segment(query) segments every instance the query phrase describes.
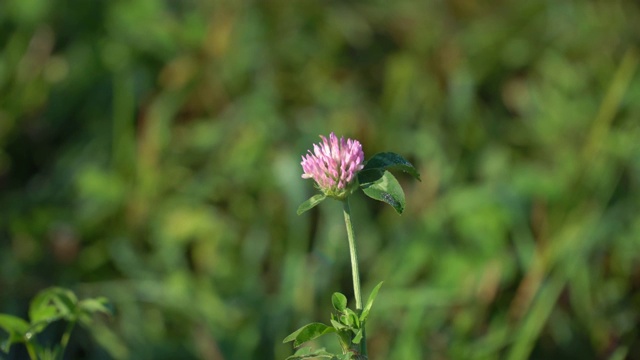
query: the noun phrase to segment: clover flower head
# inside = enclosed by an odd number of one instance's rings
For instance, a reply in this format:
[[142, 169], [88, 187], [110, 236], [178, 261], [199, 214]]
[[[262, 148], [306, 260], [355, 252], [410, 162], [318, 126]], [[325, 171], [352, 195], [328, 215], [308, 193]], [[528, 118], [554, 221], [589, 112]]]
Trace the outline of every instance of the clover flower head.
[[309, 149], [307, 156], [302, 156], [302, 160], [301, 164], [304, 172], [302, 178], [306, 179], [310, 178], [314, 180], [319, 188], [325, 195], [339, 199], [343, 199], [350, 194], [353, 186], [356, 182], [356, 175], [364, 166], [364, 154], [360, 142], [352, 139], [337, 138], [335, 134], [331, 133], [328, 139], [321, 135], [322, 142], [313, 145], [313, 153]]

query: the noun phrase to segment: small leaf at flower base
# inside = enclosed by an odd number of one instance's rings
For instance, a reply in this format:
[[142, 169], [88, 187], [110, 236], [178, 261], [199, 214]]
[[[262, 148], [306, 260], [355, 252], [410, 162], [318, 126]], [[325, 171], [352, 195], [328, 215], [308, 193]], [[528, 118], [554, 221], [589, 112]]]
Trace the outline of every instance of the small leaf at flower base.
[[324, 347], [313, 351], [311, 347], [304, 347], [297, 350], [295, 354], [286, 358], [286, 360], [294, 360], [305, 359], [322, 358], [335, 359], [336, 357], [335, 355], [326, 351]]
[[297, 214], [300, 215], [305, 212], [311, 209], [323, 201], [327, 197], [323, 194], [316, 194], [304, 202], [299, 206], [297, 210]]
[[399, 215], [403, 212], [405, 205], [405, 197], [404, 192], [397, 180], [391, 173], [387, 171], [381, 172], [377, 170], [361, 171], [362, 177], [360, 181], [361, 187], [366, 195], [376, 200], [382, 201], [392, 206]]
[[380, 170], [392, 170], [397, 169], [405, 172], [416, 178], [417, 180], [421, 181], [420, 176], [416, 168], [408, 161], [398, 154], [390, 152], [382, 152], [375, 155], [367, 161], [362, 171], [373, 170], [373, 169]]
[[284, 339], [283, 343], [294, 341], [294, 347], [299, 347], [303, 343], [317, 338], [323, 335], [330, 333], [338, 331], [334, 328], [321, 323], [311, 323], [302, 327], [291, 334]]
[[338, 292], [334, 292], [332, 296], [332, 303], [334, 308], [338, 311], [344, 311], [347, 305], [347, 300], [346, 296]]
[[360, 316], [360, 321], [363, 322], [366, 320], [371, 309], [374, 301], [383, 282], [380, 282], [372, 291]]

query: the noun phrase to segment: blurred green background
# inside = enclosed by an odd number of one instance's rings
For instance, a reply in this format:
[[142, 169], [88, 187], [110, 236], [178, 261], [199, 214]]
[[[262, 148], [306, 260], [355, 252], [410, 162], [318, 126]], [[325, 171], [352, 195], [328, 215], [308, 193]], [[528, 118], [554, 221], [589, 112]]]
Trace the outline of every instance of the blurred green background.
[[[286, 335], [309, 321], [328, 321], [331, 292], [340, 291], [352, 296], [348, 251], [340, 204], [332, 200], [299, 217], [296, 206], [315, 192], [310, 181], [301, 179], [300, 157], [320, 135], [332, 132], [362, 141], [366, 158], [380, 151], [396, 151], [411, 160], [423, 175], [421, 184], [399, 174], [407, 196], [407, 211], [400, 217], [390, 207], [357, 194], [351, 201], [365, 295], [380, 281], [385, 280], [368, 325], [370, 359], [640, 359], [640, 4], [634, 0], [566, 1], [407, 1], [261, 0], [249, 1], [161, 0], [1, 0], [0, 11], [0, 312], [25, 316], [27, 303], [41, 289], [51, 285], [68, 286], [82, 297], [104, 295], [112, 301], [116, 316], [99, 321], [93, 331], [75, 330], [68, 352], [68, 359], [283, 359], [292, 353], [291, 344], [281, 344]], [[332, 338], [315, 345], [338, 348]], [[8, 358], [18, 359], [25, 354], [18, 347]]]

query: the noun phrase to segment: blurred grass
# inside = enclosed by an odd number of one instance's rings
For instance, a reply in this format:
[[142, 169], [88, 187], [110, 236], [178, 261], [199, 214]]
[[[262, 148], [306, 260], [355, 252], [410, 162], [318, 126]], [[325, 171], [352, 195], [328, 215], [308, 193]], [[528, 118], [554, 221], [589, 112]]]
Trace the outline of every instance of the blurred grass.
[[[422, 171], [423, 183], [400, 178], [408, 197], [407, 211], [400, 218], [390, 209], [357, 196], [352, 203], [365, 294], [379, 281], [385, 280], [367, 330], [371, 359], [610, 359], [639, 358], [640, 260], [640, 76], [638, 71], [640, 7], [633, 1], [408, 1], [167, 1], [153, 0], [81, 2], [5, 0], [0, 7], [0, 312], [24, 315], [26, 302], [40, 289], [55, 283], [89, 295], [105, 295], [115, 303], [116, 318], [93, 330], [97, 336], [72, 338], [71, 358], [162, 359], [282, 359], [293, 352], [281, 339], [305, 322], [326, 320], [332, 291], [351, 292], [346, 236], [338, 204], [325, 203], [308, 215], [296, 217], [295, 207], [314, 192], [310, 182], [300, 180], [299, 158], [319, 135], [334, 132], [362, 140], [367, 157], [382, 150], [404, 154]], [[9, 358], [21, 358], [19, 348]]]

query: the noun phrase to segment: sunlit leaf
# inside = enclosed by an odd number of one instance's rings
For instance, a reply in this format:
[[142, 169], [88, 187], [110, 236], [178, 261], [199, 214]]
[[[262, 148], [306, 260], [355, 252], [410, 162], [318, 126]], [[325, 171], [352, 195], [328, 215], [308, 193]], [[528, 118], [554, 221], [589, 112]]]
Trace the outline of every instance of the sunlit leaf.
[[36, 334], [42, 331], [50, 323], [63, 319], [71, 321], [75, 320], [77, 315], [77, 299], [74, 293], [70, 290], [58, 287], [52, 287], [42, 291], [36, 295], [30, 304], [29, 311], [29, 315], [31, 326], [28, 333]]
[[74, 293], [69, 290], [57, 287], [53, 287], [44, 290], [37, 294], [31, 302], [29, 310], [29, 317], [32, 324], [35, 323], [46, 321], [59, 315], [65, 316], [76, 312], [77, 303], [77, 299]]
[[361, 176], [360, 185], [366, 195], [376, 200], [382, 201], [392, 206], [399, 215], [403, 212], [405, 205], [405, 197], [404, 192], [397, 180], [391, 173], [387, 171], [370, 170], [365, 172], [361, 172]]

